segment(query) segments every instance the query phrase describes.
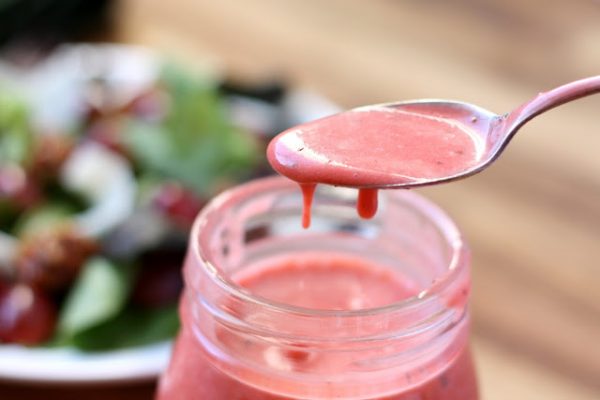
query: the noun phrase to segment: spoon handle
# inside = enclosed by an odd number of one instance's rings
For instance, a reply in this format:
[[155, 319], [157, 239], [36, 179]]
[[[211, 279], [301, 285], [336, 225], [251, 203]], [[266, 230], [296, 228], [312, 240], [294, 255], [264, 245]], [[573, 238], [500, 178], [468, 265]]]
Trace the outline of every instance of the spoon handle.
[[600, 92], [600, 75], [583, 79], [566, 84], [546, 92], [543, 92], [534, 98], [523, 104], [506, 116], [510, 134], [514, 134], [521, 126], [536, 116], [546, 111], [568, 102], [590, 95]]

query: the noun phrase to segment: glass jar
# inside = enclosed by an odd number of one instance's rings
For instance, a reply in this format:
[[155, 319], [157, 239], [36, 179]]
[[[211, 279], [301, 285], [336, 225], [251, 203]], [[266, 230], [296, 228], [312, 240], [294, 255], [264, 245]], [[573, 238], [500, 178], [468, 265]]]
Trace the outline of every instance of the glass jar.
[[[200, 214], [193, 228], [184, 270], [186, 288], [180, 306], [182, 324], [170, 365], [160, 382], [157, 399], [246, 400], [320, 399], [366, 400], [371, 399], [402, 400], [474, 400], [478, 398], [475, 376], [468, 346], [469, 253], [457, 228], [439, 208], [415, 193], [399, 190], [381, 191], [378, 215], [370, 220], [358, 219], [355, 208], [356, 190], [320, 186], [316, 192], [311, 229], [301, 228], [302, 196], [297, 185], [283, 178], [275, 177], [258, 180], [232, 189], [215, 198]], [[239, 285], [235, 277], [263, 260], [279, 257], [300, 260], [310, 254], [335, 255], [385, 266], [409, 281], [413, 291], [408, 298], [386, 305], [369, 308], [327, 309], [309, 308], [268, 300]], [[335, 290], [336, 280], [327, 283]]]

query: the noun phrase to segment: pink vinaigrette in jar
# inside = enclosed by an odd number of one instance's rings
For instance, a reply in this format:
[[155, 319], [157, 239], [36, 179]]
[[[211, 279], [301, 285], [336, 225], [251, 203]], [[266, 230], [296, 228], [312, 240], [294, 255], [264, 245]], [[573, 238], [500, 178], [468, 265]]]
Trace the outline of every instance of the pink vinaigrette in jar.
[[325, 186], [317, 188], [310, 230], [300, 225], [303, 209], [302, 194], [293, 182], [278, 177], [254, 181], [223, 193], [201, 212], [193, 228], [184, 270], [186, 288], [181, 300], [182, 329], [177, 339], [170, 365], [160, 382], [157, 400], [191, 399], [208, 400], [313, 400], [330, 399], [353, 400], [478, 400], [477, 385], [468, 345], [469, 319], [467, 305], [470, 282], [468, 249], [453, 222], [436, 206], [416, 194], [404, 191], [385, 191], [380, 194], [377, 214], [370, 220], [355, 218], [355, 191]]

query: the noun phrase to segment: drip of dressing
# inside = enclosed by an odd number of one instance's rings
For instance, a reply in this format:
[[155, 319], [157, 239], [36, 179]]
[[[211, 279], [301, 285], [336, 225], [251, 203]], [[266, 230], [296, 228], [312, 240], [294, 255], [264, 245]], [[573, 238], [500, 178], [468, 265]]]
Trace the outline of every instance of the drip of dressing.
[[303, 197], [303, 204], [302, 225], [305, 229], [309, 227], [311, 222], [311, 214], [312, 204], [314, 196], [314, 193], [316, 189], [316, 184], [310, 183], [301, 183], [300, 186], [302, 191]]

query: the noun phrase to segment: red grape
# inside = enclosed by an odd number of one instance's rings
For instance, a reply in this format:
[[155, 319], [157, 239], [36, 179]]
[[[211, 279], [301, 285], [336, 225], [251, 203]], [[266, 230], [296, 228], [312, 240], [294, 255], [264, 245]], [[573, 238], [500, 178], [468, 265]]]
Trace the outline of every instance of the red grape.
[[17, 210], [21, 211], [29, 208], [35, 205], [41, 201], [42, 197], [40, 189], [36, 183], [28, 176], [23, 168], [17, 165], [5, 165], [0, 167], [0, 200], [7, 200]]
[[0, 342], [16, 343], [26, 345], [33, 345], [38, 344], [50, 338], [53, 332], [57, 317], [57, 312], [56, 307], [48, 296], [40, 290], [24, 284], [16, 284], [4, 290], [0, 290]]
[[185, 228], [190, 228], [195, 218], [205, 203], [202, 199], [189, 189], [176, 182], [167, 182], [159, 188], [153, 200], [154, 206], [177, 224]]
[[136, 304], [148, 307], [159, 307], [174, 304], [176, 303], [183, 287], [183, 283], [181, 267], [182, 267], [185, 249], [170, 249], [156, 250], [143, 255], [140, 261], [141, 267], [140, 275], [132, 295], [133, 300]]

